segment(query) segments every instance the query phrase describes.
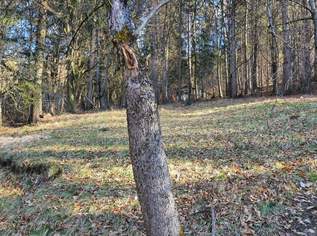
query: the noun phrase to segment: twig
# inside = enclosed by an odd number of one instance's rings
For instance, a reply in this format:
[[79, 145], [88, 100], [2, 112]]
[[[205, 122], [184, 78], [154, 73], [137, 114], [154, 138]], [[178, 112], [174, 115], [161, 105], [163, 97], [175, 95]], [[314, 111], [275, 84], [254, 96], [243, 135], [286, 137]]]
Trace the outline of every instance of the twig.
[[149, 21], [160, 9], [162, 7], [171, 1], [169, 0], [165, 0], [161, 1], [157, 6], [155, 6], [152, 10], [147, 16], [143, 17], [142, 22], [140, 25], [133, 33], [135, 36], [139, 36], [144, 28], [145, 28]]
[[67, 47], [66, 56], [69, 52], [70, 48], [72, 45], [75, 39], [81, 28], [90, 18], [92, 16], [101, 8], [106, 5], [106, 2], [103, 2], [103, 3], [98, 6], [97, 6], [85, 17], [83, 21], [81, 21], [81, 22], [75, 31], [75, 32], [72, 37]]

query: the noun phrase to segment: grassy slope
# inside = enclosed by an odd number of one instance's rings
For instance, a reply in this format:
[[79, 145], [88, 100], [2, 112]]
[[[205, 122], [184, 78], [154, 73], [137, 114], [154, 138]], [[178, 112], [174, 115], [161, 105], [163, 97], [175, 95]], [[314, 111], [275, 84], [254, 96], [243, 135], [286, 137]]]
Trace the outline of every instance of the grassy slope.
[[[174, 182], [175, 193], [182, 221], [188, 234], [196, 235], [210, 232], [212, 208], [216, 213], [217, 230], [219, 235], [235, 235], [239, 234], [262, 235], [275, 235], [279, 232], [317, 232], [316, 212], [317, 175], [317, 96], [304, 99], [254, 100], [221, 101], [210, 103], [203, 103], [190, 107], [164, 106], [161, 110], [161, 120], [166, 150], [169, 158], [170, 171]], [[4, 168], [0, 168], [0, 235], [16, 233], [44, 235], [54, 231], [62, 234], [127, 235], [138, 235], [142, 232], [140, 212], [135, 192], [132, 171], [128, 155], [128, 144], [125, 113], [121, 110], [102, 113], [78, 115], [67, 115], [52, 119], [37, 126], [14, 129], [0, 129], [0, 135], [10, 135], [17, 136], [36, 133], [45, 133], [49, 138], [18, 147], [10, 157], [22, 162], [50, 162], [62, 166], [63, 174], [53, 181], [44, 181], [36, 175], [14, 174]], [[308, 221], [301, 225], [299, 220]], [[2, 157], [10, 154], [2, 153]]]

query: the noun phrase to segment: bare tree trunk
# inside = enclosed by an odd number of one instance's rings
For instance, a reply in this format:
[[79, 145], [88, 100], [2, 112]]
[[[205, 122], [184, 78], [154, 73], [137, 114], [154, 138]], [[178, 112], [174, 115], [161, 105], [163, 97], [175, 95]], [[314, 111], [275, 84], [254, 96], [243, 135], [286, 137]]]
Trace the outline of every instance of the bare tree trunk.
[[100, 76], [99, 85], [99, 95], [100, 109], [103, 110], [107, 110], [109, 107], [108, 90], [108, 72], [107, 68], [105, 68], [101, 71], [103, 71]]
[[196, 26], [197, 8], [197, 0], [194, 0], [193, 13], [192, 22], [191, 20], [192, 28], [191, 32], [192, 38], [192, 61], [193, 59], [192, 68], [192, 82], [194, 85], [194, 99], [197, 100], [199, 95], [198, 79], [196, 75], [197, 71], [197, 63], [196, 44]]
[[317, 12], [316, 1], [314, 0], [309, 0], [309, 3], [312, 14], [313, 19], [314, 33], [314, 46], [315, 50], [314, 59], [314, 81], [317, 81]]
[[178, 66], [177, 70], [178, 69], [177, 73], [179, 86], [178, 87], [178, 101], [181, 101], [182, 85], [183, 80], [182, 77], [182, 41], [183, 23], [183, 15], [182, 17], [183, 11], [183, 0], [180, 0], [179, 3], [179, 22], [178, 29], [179, 27], [178, 44]]
[[222, 50], [221, 49], [223, 57], [224, 55], [223, 70], [225, 74], [225, 87], [224, 91], [226, 92], [226, 96], [228, 96], [230, 95], [229, 76], [229, 67], [228, 63], [229, 53], [229, 38], [225, 21], [225, 17], [226, 13], [225, 12], [225, 8], [226, 8], [224, 0], [220, 0], [221, 12], [221, 34], [225, 36], [224, 37], [225, 41], [224, 42], [225, 44]]
[[217, 15], [216, 15], [215, 19], [216, 29], [216, 34], [218, 38], [217, 39], [217, 46], [218, 52], [217, 50], [216, 65], [217, 76], [218, 94], [221, 99], [223, 96], [221, 81], [221, 73], [222, 75], [221, 66], [221, 49], [220, 51], [222, 41], [220, 37], [218, 36], [220, 35], [219, 28], [219, 19]]
[[251, 71], [251, 82], [252, 86], [251, 93], [252, 95], [256, 95], [257, 94], [258, 84], [258, 43], [259, 45], [258, 38], [258, 32], [257, 28], [258, 26], [257, 21], [258, 23], [257, 14], [258, 0], [253, 0], [251, 4], [252, 11], [252, 15], [253, 27], [251, 35], [252, 35], [252, 52]]
[[150, 77], [153, 83], [154, 90], [157, 103], [158, 101], [159, 103], [159, 95], [160, 91], [159, 86], [159, 76], [158, 72], [159, 68], [159, 63], [158, 48], [156, 47], [158, 43], [157, 40], [156, 32], [153, 32], [153, 40], [151, 62], [151, 70]]
[[96, 54], [97, 46], [96, 48], [97, 33], [97, 29], [95, 28], [92, 29], [91, 46], [90, 51], [89, 70], [89, 75], [87, 83], [87, 93], [85, 101], [85, 110], [90, 110], [94, 108], [93, 98], [94, 94], [94, 82], [96, 75], [96, 70], [95, 66], [96, 62]]
[[237, 76], [236, 55], [236, 18], [235, 20], [236, 14], [236, 2], [233, 0], [231, 0], [228, 7], [229, 7], [228, 30], [228, 36], [229, 56], [228, 54], [229, 70], [230, 96], [232, 97], [236, 97], [237, 95]]
[[[311, 84], [312, 72], [312, 68], [310, 60], [310, 46], [311, 36], [312, 36], [310, 32], [310, 24], [308, 21], [304, 21], [303, 30], [303, 35], [304, 33], [303, 40], [303, 45], [302, 56], [303, 62], [301, 63], [302, 67], [302, 73], [303, 75], [301, 79], [301, 88], [303, 93], [307, 93], [311, 92]], [[306, 0], [303, 0], [303, 4], [306, 5]], [[303, 12], [307, 13], [307, 9]], [[315, 55], [317, 51], [317, 50], [316, 50]]]
[[284, 96], [290, 92], [291, 84], [293, 79], [292, 62], [292, 51], [290, 43], [291, 43], [290, 33], [288, 21], [289, 21], [288, 11], [288, 7], [289, 1], [287, 0], [281, 0], [282, 19], [283, 27], [283, 41], [284, 39], [283, 52], [284, 59], [283, 66], [283, 89], [282, 91]]
[[[152, 236], [178, 236], [181, 232], [175, 204], [172, 193], [172, 187], [165, 152], [163, 147], [159, 117], [157, 104], [155, 100], [155, 94], [151, 85], [138, 63], [137, 57], [133, 49], [128, 44], [131, 40], [131, 30], [127, 33], [127, 29], [131, 29], [132, 22], [126, 1], [120, 0], [112, 0], [112, 5], [110, 21], [110, 25], [115, 39], [118, 38], [117, 45], [121, 48], [123, 56], [125, 60], [125, 78], [127, 82], [126, 96], [127, 98], [127, 113], [130, 155], [132, 161], [133, 171], [140, 203], [142, 211], [147, 235]], [[126, 39], [121, 40], [122, 34], [126, 34]], [[116, 37], [119, 34], [121, 37]]]
[[108, 74], [109, 60], [108, 58], [103, 61], [104, 65], [105, 66], [102, 66], [101, 61], [101, 51], [100, 38], [101, 36], [100, 29], [97, 29], [96, 42], [96, 79], [98, 83], [97, 89], [98, 91], [96, 92], [98, 96], [99, 104], [101, 110], [106, 110], [109, 108], [108, 91]]
[[[34, 100], [33, 104], [31, 106], [30, 123], [36, 123], [40, 120], [39, 119], [43, 112], [42, 109], [42, 86], [44, 69], [45, 57], [44, 51], [45, 49], [45, 40], [47, 32], [47, 28], [46, 23], [47, 17], [45, 8], [42, 5], [39, 9], [39, 13], [37, 29], [36, 42], [37, 47], [36, 58], [36, 75], [35, 79], [36, 89], [35, 94], [31, 94]], [[46, 0], [42, 1], [45, 5]]]
[[192, 91], [193, 75], [192, 56], [192, 14], [190, 10], [188, 13], [188, 20], [187, 39], [187, 44], [188, 70], [188, 96], [187, 105], [191, 105], [192, 103]]
[[163, 76], [164, 87], [163, 90], [164, 99], [164, 103], [168, 103], [169, 101], [168, 87], [169, 85], [169, 40], [167, 40], [167, 44], [165, 48], [165, 60]]
[[268, 0], [267, 3], [267, 14], [269, 23], [269, 27], [271, 35], [271, 75], [273, 88], [272, 89], [272, 94], [275, 95], [277, 94], [277, 82], [278, 62], [278, 50], [277, 46], [276, 29], [274, 20], [273, 15], [273, 5], [272, 0]]
[[249, 76], [248, 58], [247, 60], [248, 48], [248, 13], [249, 11], [248, 6], [248, 2], [246, 1], [245, 11], [244, 16], [244, 25], [243, 44], [243, 55], [244, 71], [244, 75], [245, 85], [244, 94], [247, 95], [248, 95], [250, 91], [250, 86], [251, 88], [248, 74]]

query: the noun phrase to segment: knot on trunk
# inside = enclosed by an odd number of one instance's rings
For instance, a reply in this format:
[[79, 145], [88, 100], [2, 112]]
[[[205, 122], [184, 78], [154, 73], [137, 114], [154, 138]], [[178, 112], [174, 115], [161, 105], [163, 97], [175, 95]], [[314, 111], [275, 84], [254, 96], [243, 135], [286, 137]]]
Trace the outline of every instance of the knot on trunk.
[[126, 65], [129, 70], [136, 70], [137, 72], [138, 68], [139, 68], [137, 59], [135, 54], [131, 47], [130, 48], [127, 44], [123, 44], [122, 43], [121, 48], [125, 61]]

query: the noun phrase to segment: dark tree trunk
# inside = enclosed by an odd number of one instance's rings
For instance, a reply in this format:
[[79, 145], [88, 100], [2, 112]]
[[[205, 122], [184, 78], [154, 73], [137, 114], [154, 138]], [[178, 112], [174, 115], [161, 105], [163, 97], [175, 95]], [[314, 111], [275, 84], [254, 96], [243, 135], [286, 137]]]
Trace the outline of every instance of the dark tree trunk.
[[309, 3], [312, 14], [314, 30], [314, 46], [315, 50], [314, 55], [314, 81], [317, 81], [317, 12], [316, 1], [314, 0], [309, 0]]
[[290, 43], [291, 45], [290, 31], [288, 21], [289, 21], [288, 10], [289, 0], [281, 0], [282, 21], [283, 23], [283, 41], [284, 39], [283, 54], [284, 59], [283, 64], [283, 87], [282, 91], [283, 95], [290, 93], [291, 84], [293, 79], [292, 60], [292, 49]]
[[108, 72], [106, 67], [103, 71], [103, 75], [102, 73], [99, 80], [99, 95], [100, 109], [103, 110], [107, 110], [109, 107], [108, 89]]
[[233, 0], [229, 2], [229, 6], [228, 33], [228, 39], [229, 53], [228, 57], [229, 67], [229, 82], [230, 96], [232, 97], [236, 97], [237, 95], [237, 76], [236, 55], [236, 6], [236, 2]]
[[271, 35], [271, 75], [273, 88], [272, 89], [272, 95], [276, 95], [277, 93], [277, 83], [278, 63], [278, 47], [276, 35], [276, 29], [274, 20], [273, 15], [273, 5], [272, 0], [268, 0], [267, 5], [267, 14], [269, 23], [269, 27]]
[[93, 100], [94, 92], [94, 82], [96, 75], [96, 71], [95, 67], [96, 61], [96, 52], [97, 46], [96, 48], [97, 33], [97, 29], [94, 28], [92, 31], [91, 44], [90, 54], [89, 69], [90, 71], [87, 83], [87, 94], [85, 100], [85, 110], [89, 110], [93, 109], [95, 105], [94, 104]]
[[182, 42], [183, 20], [183, 14], [182, 16], [183, 10], [183, 0], [180, 0], [179, 3], [179, 17], [178, 28], [179, 32], [178, 39], [178, 61], [177, 70], [178, 84], [179, 82], [178, 88], [178, 92], [177, 97], [178, 101], [181, 101], [182, 91], [183, 82], [182, 65]]
[[132, 161], [133, 171], [140, 203], [142, 211], [147, 235], [168, 236], [178, 236], [180, 233], [180, 226], [175, 204], [172, 193], [172, 187], [168, 169], [167, 160], [162, 141], [160, 124], [157, 104], [155, 100], [155, 94], [152, 86], [145, 76], [145, 74], [138, 64], [137, 57], [133, 49], [129, 46], [129, 42], [135, 46], [135, 39], [132, 35], [131, 24], [132, 26], [131, 18], [125, 1], [121, 0], [112, 0], [112, 8], [110, 20], [110, 24], [114, 38], [118, 47], [121, 48], [125, 63], [125, 77], [127, 85], [126, 89], [127, 107], [127, 114], [130, 152], [130, 157]]
[[[37, 26], [36, 43], [37, 48], [36, 57], [36, 66], [35, 89], [34, 94], [31, 95], [34, 100], [31, 106], [31, 111], [29, 119], [29, 123], [36, 123], [40, 120], [39, 119], [43, 112], [42, 109], [42, 87], [44, 68], [44, 61], [45, 57], [44, 53], [45, 47], [45, 41], [47, 30], [46, 22], [47, 18], [46, 11], [42, 5], [39, 9], [39, 14]], [[44, 0], [43, 3], [44, 5], [46, 1]]]
[[258, 42], [258, 34], [257, 30], [258, 25], [257, 20], [258, 22], [257, 15], [257, 10], [258, 4], [257, 0], [253, 0], [251, 4], [252, 12], [251, 10], [252, 14], [253, 27], [251, 35], [252, 35], [252, 48], [251, 75], [251, 83], [252, 87], [251, 92], [252, 95], [256, 95], [257, 94], [258, 86], [258, 47], [259, 49]]

